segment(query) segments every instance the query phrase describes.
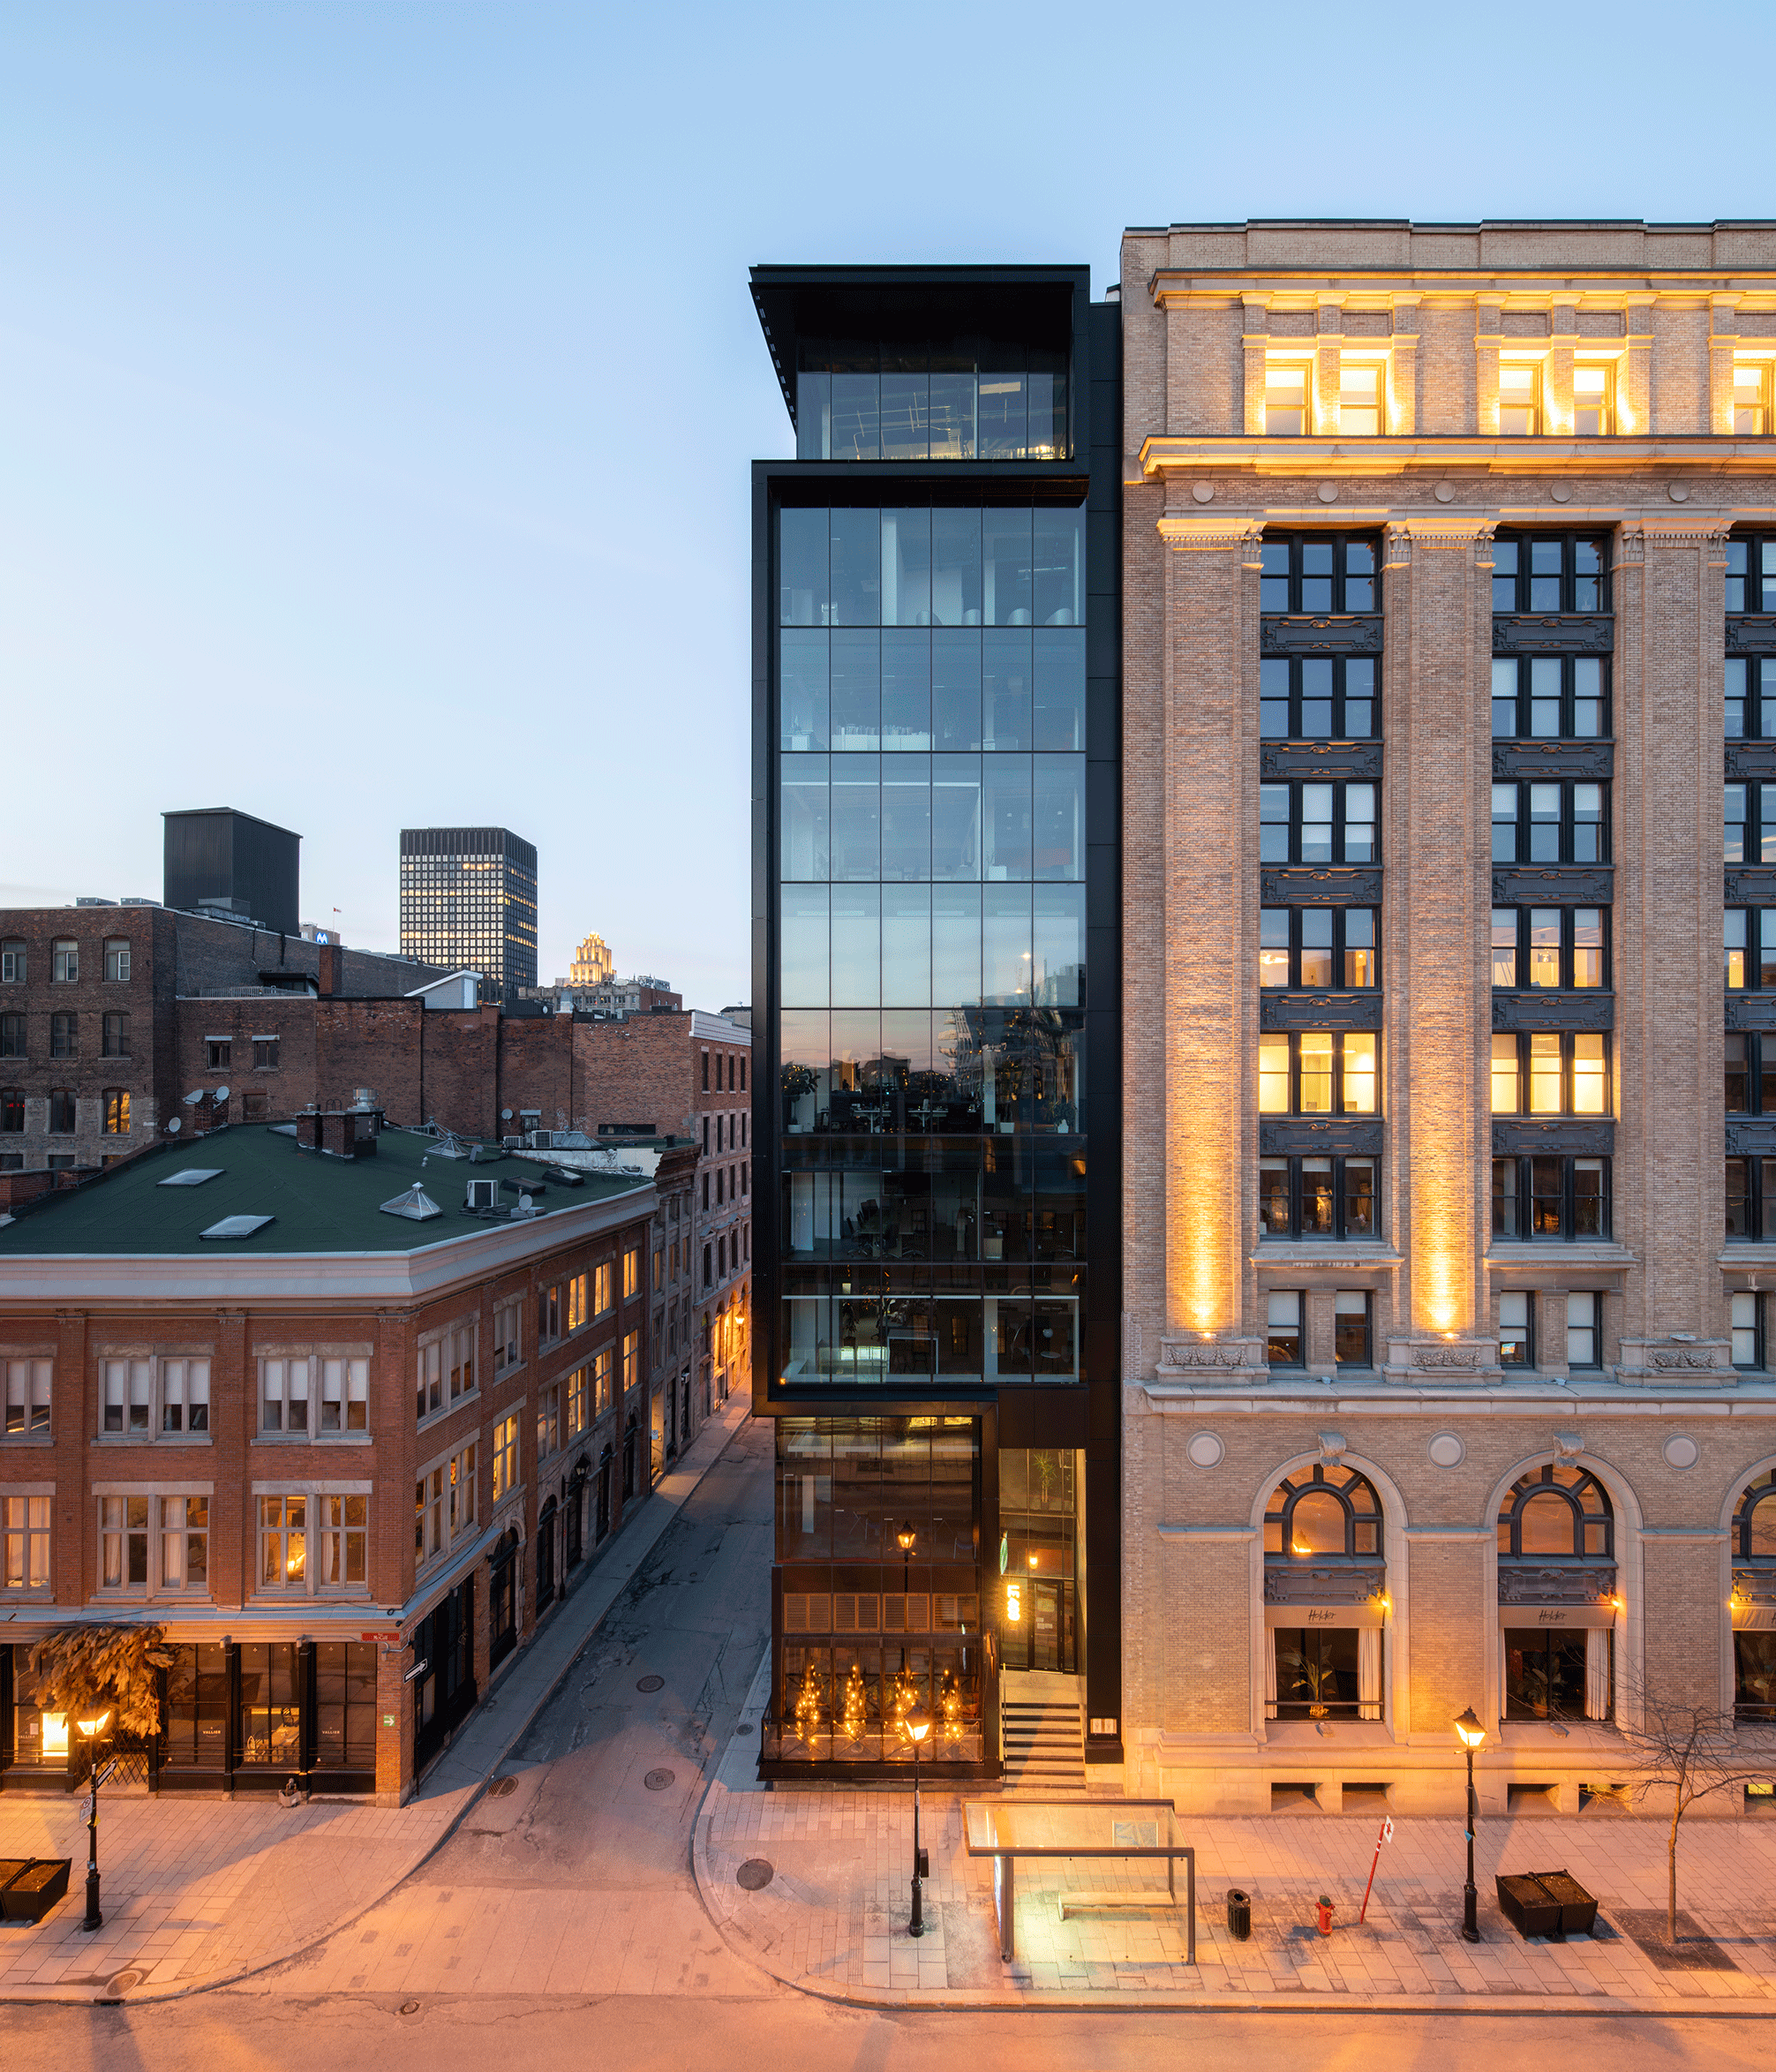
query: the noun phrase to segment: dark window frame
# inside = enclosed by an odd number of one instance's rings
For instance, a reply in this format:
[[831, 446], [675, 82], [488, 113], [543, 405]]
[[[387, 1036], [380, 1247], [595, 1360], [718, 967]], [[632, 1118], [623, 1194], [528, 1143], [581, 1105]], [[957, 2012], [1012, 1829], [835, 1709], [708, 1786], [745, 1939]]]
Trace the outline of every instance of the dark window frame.
[[[1723, 909], [1723, 981], [1727, 993], [1776, 989], [1776, 908], [1730, 906]], [[1736, 951], [1742, 955], [1742, 981], [1735, 986], [1731, 980], [1731, 958]], [[1767, 963], [1764, 938], [1766, 917], [1771, 924]], [[1736, 945], [1727, 939], [1735, 931], [1735, 928], [1745, 938]]]
[[[1749, 1328], [1750, 1331], [1752, 1357], [1748, 1362], [1733, 1358], [1732, 1364], [1737, 1371], [1764, 1372], [1766, 1361], [1767, 1302], [1765, 1292], [1755, 1290], [1735, 1290], [1729, 1296], [1728, 1328], [1730, 1350], [1734, 1347], [1740, 1330]], [[1753, 1305], [1753, 1323], [1749, 1327], [1741, 1326], [1735, 1320], [1734, 1312], [1740, 1300], [1749, 1300]]]
[[[1373, 1155], [1261, 1155], [1259, 1168], [1259, 1235], [1261, 1242], [1371, 1243], [1380, 1240], [1380, 1157]], [[1303, 1167], [1311, 1163], [1316, 1168], [1323, 1162], [1330, 1165], [1331, 1229], [1303, 1228]], [[1269, 1209], [1277, 1198], [1274, 1189], [1266, 1190], [1266, 1175], [1279, 1167], [1285, 1167], [1287, 1227], [1280, 1231], [1271, 1226]], [[1364, 1169], [1368, 1170], [1369, 1227], [1353, 1229], [1351, 1182]]]
[[[1267, 922], [1279, 915], [1287, 917], [1289, 976], [1285, 986], [1266, 985], [1261, 958], [1260, 991], [1380, 991], [1380, 908], [1331, 905], [1261, 908], [1260, 953], [1283, 948], [1280, 943], [1267, 943], [1263, 940]], [[1305, 926], [1302, 917], [1309, 913], [1331, 915], [1331, 945], [1305, 946], [1330, 956], [1335, 978], [1326, 986], [1307, 983], [1302, 977]], [[1376, 976], [1367, 982], [1349, 979], [1349, 957], [1353, 948], [1349, 940], [1349, 917], [1355, 913], [1366, 915], [1372, 939], [1368, 945], [1353, 946], [1358, 953], [1368, 953]]]
[[1760, 1243], [1776, 1236], [1776, 1159], [1750, 1155], [1727, 1157], [1725, 1163], [1725, 1241], [1731, 1243]]
[[[1725, 738], [1729, 741], [1776, 738], [1776, 653], [1738, 653], [1726, 658]], [[1734, 725], [1735, 705], [1738, 710], [1738, 727]]]
[[[1494, 740], [1602, 741], [1613, 738], [1611, 658], [1524, 653], [1495, 657], [1493, 664], [1492, 734]], [[1553, 734], [1535, 726], [1534, 706], [1544, 699], [1531, 689], [1537, 667], [1553, 662], [1560, 672], [1560, 689], [1557, 696], [1559, 727]], [[1587, 732], [1577, 727], [1580, 674], [1595, 664], [1601, 678], [1596, 695], [1599, 724]], [[1499, 696], [1500, 674], [1508, 664], [1517, 672], [1516, 692], [1509, 698]], [[1511, 725], [1501, 729], [1500, 722], [1503, 710], [1508, 710]]]
[[[1516, 1069], [1517, 1104], [1510, 1108], [1490, 1107], [1494, 1116], [1526, 1117], [1550, 1115], [1601, 1121], [1614, 1117], [1614, 1060], [1613, 1031], [1521, 1030], [1494, 1032], [1488, 1067], [1502, 1038], [1509, 1037], [1516, 1046]], [[1531, 1062], [1533, 1037], [1558, 1035], [1561, 1049], [1562, 1105], [1558, 1110], [1533, 1109], [1529, 1104]], [[1602, 1108], [1578, 1111], [1573, 1104], [1575, 1088], [1575, 1040], [1579, 1035], [1602, 1036], [1604, 1061]]]
[[[1537, 1563], [1569, 1563], [1592, 1565], [1614, 1562], [1614, 1511], [1606, 1488], [1589, 1469], [1566, 1470], [1574, 1479], [1561, 1481], [1562, 1468], [1558, 1463], [1547, 1462], [1519, 1477], [1506, 1493], [1495, 1521], [1498, 1533], [1509, 1535], [1509, 1544], [1499, 1544], [1498, 1558]], [[1552, 1490], [1565, 1498], [1573, 1518], [1574, 1545], [1570, 1553], [1525, 1553], [1522, 1546], [1522, 1520], [1529, 1502]], [[1601, 1541], [1600, 1547], [1589, 1547], [1586, 1541], [1594, 1531]], [[1598, 1498], [1595, 1506], [1583, 1501], [1589, 1493]]]
[[50, 1017], [50, 1038], [49, 1057], [56, 1060], [78, 1059], [79, 1055], [79, 1017], [77, 1012], [64, 1012], [53, 1013]]
[[[1723, 783], [1723, 861], [1728, 865], [1776, 863], [1776, 780], [1734, 779]], [[1735, 793], [1742, 795], [1743, 813], [1736, 822], [1728, 810]], [[1742, 831], [1737, 845], [1740, 854], [1733, 854], [1735, 845], [1727, 830], [1737, 824]]]
[[1750, 1480], [1742, 1488], [1735, 1503], [1731, 1527], [1731, 1559], [1734, 1563], [1776, 1565], [1776, 1556], [1754, 1554], [1752, 1548], [1754, 1512], [1763, 1503], [1771, 1504], [1772, 1519], [1776, 1519], [1776, 1468], [1772, 1468]]
[[[1264, 740], [1340, 741], [1376, 739], [1380, 734], [1380, 658], [1372, 656], [1296, 656], [1266, 655], [1260, 659], [1260, 735]], [[1305, 725], [1304, 704], [1325, 703], [1330, 723], [1322, 729]], [[1303, 688], [1308, 671], [1323, 666], [1330, 674], [1327, 691]], [[1349, 688], [1351, 669], [1368, 673], [1369, 689], [1353, 694]], [[1367, 705], [1366, 724], [1358, 728], [1349, 726], [1351, 703]], [[1280, 705], [1285, 724], [1280, 728], [1274, 724]]]
[[[1380, 1121], [1382, 1114], [1382, 1031], [1337, 1029], [1321, 1030], [1264, 1030], [1261, 1038], [1261, 1061], [1264, 1044], [1286, 1037], [1289, 1048], [1290, 1105], [1287, 1110], [1261, 1109], [1261, 1114], [1267, 1117], [1356, 1117]], [[1331, 1038], [1331, 1105], [1324, 1109], [1306, 1110], [1301, 1107], [1301, 1037], [1307, 1034], [1328, 1034]], [[1371, 1036], [1374, 1047], [1375, 1066], [1374, 1106], [1360, 1109], [1344, 1105], [1343, 1059], [1345, 1037], [1355, 1035]]]
[[[1608, 1156], [1535, 1154], [1531, 1155], [1494, 1155], [1492, 1160], [1492, 1236], [1502, 1241], [1542, 1244], [1569, 1242], [1600, 1243], [1613, 1241], [1612, 1158]], [[1578, 1168], [1599, 1167], [1598, 1192], [1593, 1195], [1576, 1189]], [[1556, 1202], [1555, 1228], [1538, 1228], [1537, 1202]], [[1597, 1229], [1578, 1229], [1580, 1202], [1596, 1201]], [[1560, 1167], [1558, 1194], [1545, 1185], [1537, 1192], [1537, 1182], [1547, 1180], [1546, 1167]], [[1529, 1227], [1507, 1230], [1501, 1205], [1509, 1199], [1516, 1223]], [[1501, 1174], [1509, 1167], [1513, 1190], [1507, 1195], [1501, 1192]]]
[[206, 1069], [212, 1072], [231, 1069], [232, 1039], [206, 1039]]
[[[1380, 861], [1379, 785], [1369, 780], [1284, 780], [1260, 784], [1260, 861], [1279, 864], [1308, 863], [1379, 864]], [[1304, 791], [1309, 785], [1324, 785], [1333, 792], [1333, 817], [1329, 822], [1303, 822]], [[1331, 856], [1303, 858], [1301, 833], [1305, 825], [1331, 827]], [[1368, 821], [1347, 822], [1348, 794], [1355, 787], [1370, 791], [1373, 810]], [[1345, 832], [1348, 825], [1367, 825], [1371, 832], [1362, 855], [1351, 855]], [[1286, 826], [1287, 855], [1276, 855], [1267, 850], [1266, 830]], [[1281, 790], [1289, 794], [1289, 815], [1286, 823], [1278, 817], [1265, 817], [1265, 808]]]
[[[1335, 1366], [1340, 1370], [1369, 1370], [1373, 1368], [1373, 1292], [1367, 1289], [1341, 1289], [1334, 1291], [1334, 1343]], [[1346, 1329], [1354, 1329], [1344, 1321], [1359, 1313], [1338, 1306], [1351, 1297], [1358, 1298], [1362, 1303], [1359, 1355], [1347, 1359], [1340, 1349]]]
[[[1505, 1368], [1530, 1372], [1535, 1370], [1538, 1363], [1538, 1301], [1536, 1290], [1500, 1289], [1497, 1294], [1501, 1364]], [[1516, 1331], [1517, 1326], [1506, 1326], [1502, 1314], [1503, 1302], [1508, 1299], [1523, 1299], [1526, 1310], [1522, 1329], [1523, 1359], [1507, 1359], [1505, 1334], [1507, 1328]]]
[[[1727, 1115], [1776, 1115], [1776, 1033], [1767, 1036], [1761, 1031], [1728, 1029], [1725, 1034], [1723, 1098]], [[1742, 1068], [1736, 1075], [1733, 1066], [1735, 1049], [1739, 1054]], [[1735, 1076], [1742, 1081], [1735, 1102]], [[1763, 1056], [1766, 1041], [1769, 1046], [1769, 1057]]]
[[[1557, 614], [1609, 614], [1613, 609], [1609, 567], [1610, 535], [1588, 530], [1525, 528], [1501, 531], [1494, 536], [1492, 597], [1494, 615], [1546, 615]], [[1546, 569], [1536, 571], [1534, 546], [1559, 543], [1561, 566], [1557, 576]], [[1558, 602], [1554, 601], [1547, 585], [1558, 583]], [[1580, 546], [1589, 550], [1581, 567]]]
[[11, 1012], [0, 1015], [0, 1059], [24, 1060], [28, 1055], [28, 1027], [26, 1016], [23, 1013]]
[[[1493, 784], [1492, 859], [1494, 863], [1584, 864], [1608, 863], [1611, 860], [1611, 787], [1608, 780], [1566, 778], [1505, 780]], [[1555, 788], [1561, 796], [1558, 820], [1532, 819], [1536, 792]], [[1599, 796], [1597, 819], [1578, 819], [1577, 800], [1579, 789], [1595, 789]], [[1551, 826], [1557, 828], [1556, 854], [1536, 855], [1536, 831]], [[1516, 793], [1516, 812], [1513, 820], [1500, 819], [1496, 810], [1501, 793]], [[1500, 830], [1508, 825], [1515, 831], [1510, 854], [1501, 854]], [[1594, 841], [1580, 840], [1583, 831], [1596, 830]], [[1580, 853], [1590, 847], [1594, 854]]]
[[48, 1134], [60, 1135], [73, 1135], [77, 1128], [77, 1096], [74, 1089], [53, 1089], [49, 1095], [49, 1110]]
[[128, 1011], [110, 1011], [104, 1013], [102, 1025], [102, 1057], [109, 1059], [126, 1059], [132, 1055], [130, 1047], [130, 1016]]
[[[1373, 614], [1382, 610], [1381, 587], [1383, 560], [1381, 535], [1369, 531], [1267, 531], [1261, 545], [1260, 612], [1266, 615]], [[1331, 547], [1330, 569], [1307, 568], [1307, 548]], [[1368, 569], [1351, 565], [1351, 548], [1367, 552]], [[1326, 583], [1325, 602], [1321, 600], [1320, 583]]]
[[1776, 533], [1752, 531], [1735, 533], [1727, 543], [1727, 556], [1725, 588], [1725, 609], [1727, 616], [1776, 612]]
[[[1373, 1563], [1384, 1557], [1384, 1512], [1378, 1491], [1367, 1477], [1353, 1469], [1336, 1466], [1329, 1477], [1324, 1463], [1315, 1463], [1306, 1476], [1282, 1477], [1270, 1493], [1263, 1522], [1265, 1567], [1288, 1570], [1298, 1563], [1316, 1564], [1326, 1562]], [[1344, 1514], [1345, 1545], [1342, 1554], [1321, 1552], [1296, 1555], [1289, 1551], [1295, 1508], [1305, 1496], [1329, 1495], [1338, 1503]], [[1366, 1510], [1352, 1502], [1351, 1490], [1366, 1492], [1369, 1500]], [[1373, 1535], [1373, 1545], [1358, 1546], [1366, 1533]]]
[[[1499, 984], [1494, 966], [1493, 990], [1535, 997], [1556, 991], [1605, 992], [1613, 990], [1612, 936], [1612, 907], [1607, 903], [1593, 907], [1494, 906], [1492, 912], [1494, 931], [1501, 915], [1510, 914], [1516, 916], [1516, 944], [1513, 952], [1515, 977], [1509, 987]], [[1525, 976], [1531, 968], [1533, 914], [1553, 912], [1560, 916], [1559, 984], [1553, 988], [1529, 983]], [[1576, 939], [1578, 914], [1597, 914], [1601, 933], [1601, 981], [1597, 986], [1579, 986], [1576, 982]], [[1491, 947], [1494, 957], [1501, 946], [1495, 938]]]

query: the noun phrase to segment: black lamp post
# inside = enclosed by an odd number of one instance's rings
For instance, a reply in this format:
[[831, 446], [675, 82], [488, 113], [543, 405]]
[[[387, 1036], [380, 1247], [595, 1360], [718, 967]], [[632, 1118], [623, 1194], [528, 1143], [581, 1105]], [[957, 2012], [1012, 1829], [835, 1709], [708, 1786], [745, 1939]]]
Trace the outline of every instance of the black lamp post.
[[[897, 1535], [898, 1543], [903, 1555], [903, 1636], [910, 1621], [910, 1613], [906, 1602], [910, 1588], [910, 1558], [916, 1541], [916, 1531], [908, 1521], [903, 1524]], [[907, 1667], [907, 1649], [903, 1637], [901, 1669], [904, 1676]]]
[[1465, 1751], [1467, 1773], [1466, 1827], [1466, 1880], [1464, 1887], [1463, 1939], [1474, 1943], [1480, 1940], [1477, 1919], [1477, 1894], [1474, 1872], [1474, 1848], [1477, 1805], [1474, 1781], [1474, 1753], [1486, 1739], [1486, 1730], [1470, 1707], [1452, 1724]]
[[86, 1887], [86, 1912], [82, 1925], [83, 1932], [93, 1933], [102, 1925], [101, 1905], [101, 1884], [97, 1857], [98, 1797], [101, 1777], [96, 1742], [111, 1718], [109, 1708], [92, 1717], [75, 1722], [78, 1730], [87, 1742], [90, 1769], [88, 1828], [89, 1849]]
[[921, 1746], [933, 1727], [932, 1715], [922, 1707], [916, 1707], [905, 1716], [904, 1725], [914, 1748], [914, 1872], [911, 1886], [911, 1914], [908, 1934], [916, 1939], [924, 1933], [922, 1880], [925, 1867], [925, 1857], [920, 1842], [919, 1758]]

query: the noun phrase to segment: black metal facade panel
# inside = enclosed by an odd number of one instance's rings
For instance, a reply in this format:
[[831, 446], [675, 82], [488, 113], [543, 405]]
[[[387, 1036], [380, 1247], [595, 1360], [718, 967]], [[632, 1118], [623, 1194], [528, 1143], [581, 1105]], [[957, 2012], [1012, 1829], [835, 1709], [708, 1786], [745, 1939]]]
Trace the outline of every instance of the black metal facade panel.
[[1776, 992], [1727, 995], [1725, 1006], [1725, 1028], [1729, 1030], [1761, 1030], [1776, 1029]]
[[1776, 1119], [1732, 1119], [1725, 1124], [1725, 1155], [1763, 1157], [1776, 1155]]
[[1726, 652], [1730, 655], [1776, 652], [1776, 614], [1732, 615], [1726, 620]]
[[1532, 1030], [1607, 1030], [1614, 1028], [1614, 992], [1597, 990], [1562, 991], [1550, 989], [1520, 992], [1494, 991], [1492, 1007], [1492, 1025], [1494, 1031]]
[[163, 813], [163, 903], [169, 908], [191, 911], [204, 899], [243, 901], [247, 911], [239, 917], [290, 936], [299, 934], [299, 834], [231, 809]]
[[1613, 1154], [1614, 1123], [1609, 1119], [1565, 1120], [1494, 1119], [1492, 1127], [1494, 1154], [1501, 1156], [1564, 1155], [1606, 1156]]
[[1336, 1031], [1380, 1029], [1382, 1025], [1382, 996], [1379, 989], [1347, 991], [1260, 991], [1260, 1028], [1265, 1030], [1324, 1029]]
[[1764, 906], [1776, 903], [1776, 868], [1766, 866], [1728, 866], [1724, 872], [1724, 898], [1726, 905], [1749, 905]]
[[1330, 1118], [1322, 1119], [1292, 1119], [1260, 1121], [1260, 1154], [1273, 1156], [1304, 1155], [1380, 1156], [1382, 1150], [1384, 1126], [1379, 1119]]
[[1724, 752], [1724, 774], [1727, 779], [1770, 779], [1776, 776], [1776, 740], [1727, 742]]
[[1273, 657], [1313, 654], [1347, 655], [1381, 655], [1383, 644], [1383, 617], [1379, 614], [1292, 615], [1263, 615], [1261, 620], [1261, 653]]
[[1542, 615], [1495, 614], [1493, 622], [1493, 652], [1502, 657], [1520, 653], [1610, 655], [1614, 645], [1614, 620], [1611, 614], [1561, 614]]
[[1322, 741], [1268, 742], [1261, 745], [1261, 777], [1267, 780], [1379, 780], [1382, 772], [1382, 747], [1379, 741]]
[[1267, 905], [1377, 905], [1381, 898], [1382, 873], [1379, 866], [1264, 866], [1261, 870], [1261, 903]]
[[1494, 779], [1499, 780], [1568, 778], [1609, 780], [1613, 776], [1614, 742], [1603, 741], [1549, 741], [1542, 742], [1494, 742], [1492, 753]]
[[1493, 870], [1492, 902], [1498, 905], [1588, 905], [1610, 903], [1613, 898], [1613, 868], [1607, 865], [1500, 867]]

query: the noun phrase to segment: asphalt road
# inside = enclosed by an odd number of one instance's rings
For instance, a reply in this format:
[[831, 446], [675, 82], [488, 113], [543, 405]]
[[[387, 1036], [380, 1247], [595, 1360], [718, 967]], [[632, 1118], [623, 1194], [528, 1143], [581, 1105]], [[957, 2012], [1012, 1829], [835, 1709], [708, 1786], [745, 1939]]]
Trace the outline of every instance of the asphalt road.
[[59, 2072], [233, 2072], [243, 2067], [488, 2072], [488, 2052], [539, 2067], [596, 2064], [600, 2071], [819, 2067], [822, 2072], [1151, 2072], [1155, 2062], [1186, 2053], [1192, 2072], [1252, 2072], [1272, 2065], [1336, 2072], [1486, 2072], [1574, 2053], [1660, 2072], [1764, 2072], [1776, 2049], [1776, 2023], [1750, 2018], [1688, 2019], [1373, 2015], [1329, 2011], [1261, 2015], [864, 2013], [788, 1992], [726, 1951], [704, 1913], [689, 1870], [689, 1824], [765, 1644], [772, 1496], [770, 1434], [762, 1425], [745, 1428], [698, 1487], [501, 1774], [511, 1783], [479, 1803], [454, 1838], [388, 1901], [318, 1951], [258, 1980], [186, 2000], [129, 2008], [0, 2008], [0, 2048], [13, 2063], [53, 2063]]

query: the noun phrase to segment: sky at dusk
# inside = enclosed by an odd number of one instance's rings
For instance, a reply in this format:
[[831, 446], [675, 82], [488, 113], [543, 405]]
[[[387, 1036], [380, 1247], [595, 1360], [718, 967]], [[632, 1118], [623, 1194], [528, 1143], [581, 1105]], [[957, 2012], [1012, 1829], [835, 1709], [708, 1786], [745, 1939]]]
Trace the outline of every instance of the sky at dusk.
[[0, 23], [0, 683], [5, 712], [0, 905], [161, 893], [161, 810], [230, 803], [302, 833], [302, 915], [368, 948], [397, 945], [396, 832], [403, 824], [507, 824], [538, 848], [542, 977], [562, 975], [582, 934], [604, 933], [621, 973], [657, 972], [708, 1008], [749, 998], [749, 459], [791, 451], [791, 431], [746, 287], [754, 261], [1088, 261], [1100, 294], [1125, 224], [1289, 216], [1766, 218], [1776, 215], [1765, 87], [1771, 6], [1536, 11], [1147, 5], [603, 6], [524, 0], [304, 0], [304, 4], [18, 0]]

